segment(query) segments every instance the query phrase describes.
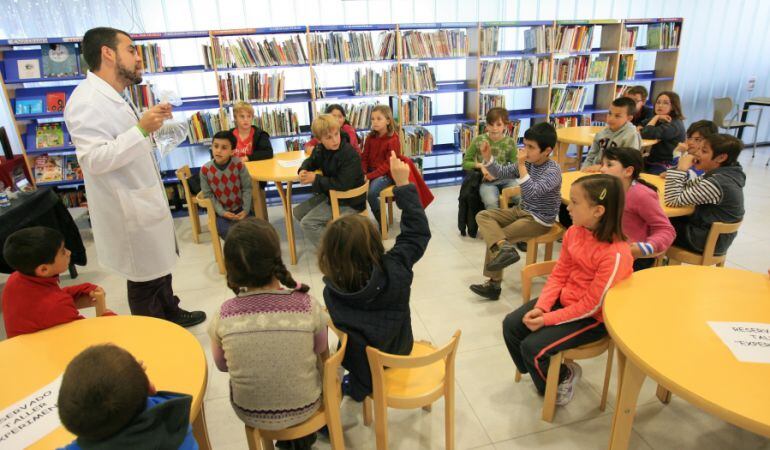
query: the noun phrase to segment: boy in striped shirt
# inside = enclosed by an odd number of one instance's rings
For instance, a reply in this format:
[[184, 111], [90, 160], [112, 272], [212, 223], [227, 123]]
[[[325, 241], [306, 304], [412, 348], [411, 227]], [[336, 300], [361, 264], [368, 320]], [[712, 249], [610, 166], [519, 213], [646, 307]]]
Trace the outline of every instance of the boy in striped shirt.
[[494, 160], [488, 147], [482, 148], [481, 152], [486, 170], [496, 179], [518, 178], [522, 200], [520, 206], [509, 209], [496, 209], [482, 211], [475, 217], [487, 245], [484, 274], [490, 279], [482, 284], [475, 284], [470, 286], [471, 291], [490, 300], [498, 300], [501, 292], [502, 271], [506, 267], [518, 261], [520, 257], [514, 246], [515, 242], [521, 242], [546, 233], [555, 222], [561, 202], [560, 191], [562, 179], [559, 165], [549, 157], [557, 141], [556, 131], [553, 126], [547, 123], [541, 123], [533, 126], [524, 133], [524, 148], [519, 150], [516, 163], [502, 166]]
[[[704, 143], [694, 154], [688, 153], [680, 157], [676, 168], [667, 171], [664, 195], [666, 205], [672, 207], [695, 205], [695, 210], [691, 216], [673, 218], [672, 223], [677, 235], [672, 245], [702, 254], [711, 225], [715, 222], [734, 223], [742, 220], [745, 212], [744, 207], [743, 192], [746, 176], [737, 160], [743, 145], [741, 141], [728, 134], [707, 135]], [[714, 252], [716, 256], [725, 254], [737, 233], [719, 235]], [[693, 179], [688, 179], [688, 171], [692, 168], [706, 173]]]

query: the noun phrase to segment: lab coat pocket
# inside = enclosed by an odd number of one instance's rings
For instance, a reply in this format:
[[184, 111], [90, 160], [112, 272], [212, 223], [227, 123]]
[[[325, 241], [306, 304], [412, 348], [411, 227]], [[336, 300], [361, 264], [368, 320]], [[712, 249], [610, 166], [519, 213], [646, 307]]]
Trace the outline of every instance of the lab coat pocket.
[[127, 190], [120, 193], [121, 202], [127, 217], [132, 217], [139, 228], [143, 228], [156, 225], [160, 222], [169, 217], [169, 207], [164, 195], [156, 186], [146, 188]]

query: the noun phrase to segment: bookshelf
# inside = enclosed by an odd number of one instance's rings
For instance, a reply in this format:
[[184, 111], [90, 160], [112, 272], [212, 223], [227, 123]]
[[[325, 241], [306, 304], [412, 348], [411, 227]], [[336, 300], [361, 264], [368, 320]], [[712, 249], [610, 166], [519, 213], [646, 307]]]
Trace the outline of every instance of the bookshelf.
[[[415, 155], [424, 159], [425, 180], [433, 184], [457, 181], [461, 175], [462, 149], [455, 144], [455, 128], [462, 125], [477, 131], [483, 124], [482, 100], [494, 97], [505, 103], [511, 119], [522, 121], [520, 130], [542, 121], [570, 124], [603, 120], [611, 102], [624, 86], [639, 84], [648, 86], [653, 100], [660, 91], [673, 89], [683, 19], [624, 19], [620, 20], [477, 22], [300, 26], [135, 34], [131, 37], [141, 46], [146, 64], [145, 82], [162, 89], [177, 77], [200, 76], [204, 92], [181, 92], [183, 105], [174, 108], [175, 116], [188, 120], [194, 115], [207, 118], [198, 125], [210, 128], [161, 162], [164, 182], [176, 183], [173, 171], [184, 163], [197, 168], [207, 160], [210, 132], [231, 126], [231, 102], [242, 97], [254, 105], [257, 115], [269, 123], [290, 124], [271, 135], [276, 153], [284, 150], [281, 141], [294, 149], [310, 136], [309, 126], [314, 116], [331, 102], [362, 110], [355, 125], [358, 132], [368, 132], [366, 113], [374, 103], [390, 104], [398, 118], [409, 118], [409, 140], [424, 135], [426, 130], [432, 134], [432, 151]], [[77, 57], [77, 72], [58, 77], [45, 77], [42, 54], [50, 44], [65, 44], [78, 50], [80, 37], [0, 40], [0, 82], [6, 92], [26, 161], [34, 174], [35, 158], [44, 155], [74, 156], [66, 126], [62, 125], [62, 144], [38, 149], [36, 130], [43, 124], [64, 120], [60, 111], [48, 112], [47, 99], [50, 93], [64, 94], [65, 103], [77, 83], [84, 79]], [[270, 86], [267, 96], [248, 95], [231, 87], [249, 81]], [[83, 180], [66, 180], [37, 183], [63, 189], [79, 188]], [[29, 72], [18, 74], [23, 61], [37, 61], [39, 74]], [[139, 107], [154, 103], [150, 90], [133, 98]], [[386, 89], [369, 89], [370, 80], [391, 79]], [[39, 106], [34, 112], [16, 108], [26, 100]], [[189, 50], [178, 56], [169, 50], [172, 43]], [[350, 80], [340, 86], [339, 79]]]

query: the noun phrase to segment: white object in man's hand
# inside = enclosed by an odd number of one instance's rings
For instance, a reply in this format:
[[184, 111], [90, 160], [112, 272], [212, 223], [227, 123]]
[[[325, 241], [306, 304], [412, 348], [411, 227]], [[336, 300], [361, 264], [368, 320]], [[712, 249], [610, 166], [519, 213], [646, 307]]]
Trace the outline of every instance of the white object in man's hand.
[[161, 103], [150, 108], [143, 114], [139, 122], [139, 126], [147, 133], [151, 133], [160, 129], [164, 121], [172, 117], [172, 108], [170, 104], [166, 103]]

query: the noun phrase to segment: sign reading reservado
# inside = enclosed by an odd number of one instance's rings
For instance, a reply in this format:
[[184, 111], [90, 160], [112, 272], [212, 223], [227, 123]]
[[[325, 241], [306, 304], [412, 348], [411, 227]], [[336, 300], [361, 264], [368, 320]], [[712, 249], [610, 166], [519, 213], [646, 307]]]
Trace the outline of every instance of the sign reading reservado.
[[0, 412], [0, 449], [17, 449], [24, 448], [39, 440], [50, 433], [61, 425], [58, 414], [57, 400], [62, 380], [61, 375], [50, 383], [23, 399]]

